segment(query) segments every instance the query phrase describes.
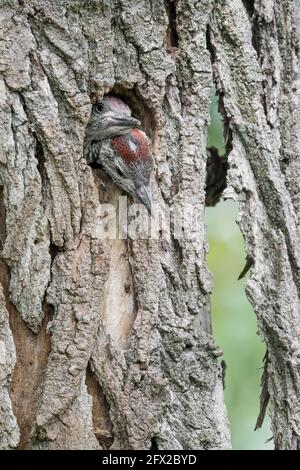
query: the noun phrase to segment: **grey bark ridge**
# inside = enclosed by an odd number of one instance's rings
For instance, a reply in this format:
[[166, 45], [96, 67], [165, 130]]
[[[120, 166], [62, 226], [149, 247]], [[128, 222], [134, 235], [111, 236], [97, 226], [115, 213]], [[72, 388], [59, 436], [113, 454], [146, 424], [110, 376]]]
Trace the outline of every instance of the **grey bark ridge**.
[[6, 309], [2, 287], [0, 285], [0, 401], [1, 405], [0, 424], [0, 450], [12, 449], [16, 447], [19, 441], [20, 434], [17, 422], [15, 417], [13, 411], [9, 394], [9, 386], [11, 381], [11, 377], [16, 361], [16, 353], [12, 334], [9, 325], [8, 313]]

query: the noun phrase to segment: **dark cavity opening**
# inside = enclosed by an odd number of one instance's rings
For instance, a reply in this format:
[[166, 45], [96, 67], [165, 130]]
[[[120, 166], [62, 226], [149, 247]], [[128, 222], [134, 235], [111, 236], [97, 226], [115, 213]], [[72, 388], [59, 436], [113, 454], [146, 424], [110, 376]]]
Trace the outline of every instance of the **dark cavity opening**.
[[177, 17], [176, 4], [176, 0], [165, 0], [165, 8], [168, 16], [169, 22], [168, 28], [167, 31], [167, 47], [171, 47], [178, 48], [179, 42], [179, 40], [177, 30]]
[[37, 135], [35, 133], [36, 143], [35, 152], [35, 156], [37, 160], [37, 169], [40, 175], [41, 180], [42, 192], [42, 205], [45, 211], [46, 208], [47, 192], [49, 188], [49, 183], [47, 174], [45, 166], [45, 158], [44, 149], [42, 144]]
[[151, 443], [150, 450], [159, 450], [158, 444], [157, 443], [157, 439], [156, 437], [152, 437], [151, 439]]

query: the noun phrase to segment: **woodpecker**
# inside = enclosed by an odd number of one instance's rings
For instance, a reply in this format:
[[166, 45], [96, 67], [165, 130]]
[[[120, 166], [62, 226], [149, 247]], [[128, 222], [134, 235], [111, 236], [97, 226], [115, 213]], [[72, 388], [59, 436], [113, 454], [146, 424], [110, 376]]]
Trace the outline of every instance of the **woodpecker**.
[[107, 95], [100, 101], [93, 105], [91, 116], [85, 130], [84, 149], [84, 155], [90, 165], [95, 168], [101, 167], [119, 187], [137, 199], [145, 205], [151, 216], [152, 214], [152, 200], [150, 184], [150, 177], [153, 166], [153, 162], [149, 150], [146, 136], [144, 132], [137, 128], [140, 124], [138, 120], [132, 117], [130, 107], [120, 99], [111, 95]]

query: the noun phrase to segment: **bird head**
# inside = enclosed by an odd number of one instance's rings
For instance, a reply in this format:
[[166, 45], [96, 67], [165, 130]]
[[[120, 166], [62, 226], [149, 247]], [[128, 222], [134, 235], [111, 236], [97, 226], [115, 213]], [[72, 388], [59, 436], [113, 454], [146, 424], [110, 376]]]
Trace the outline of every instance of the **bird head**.
[[121, 99], [111, 95], [108, 95], [93, 105], [91, 116], [86, 128], [85, 135], [86, 138], [92, 141], [99, 141], [129, 132], [132, 128], [136, 128], [141, 124], [139, 120], [131, 116], [131, 111], [128, 105], [124, 103]]

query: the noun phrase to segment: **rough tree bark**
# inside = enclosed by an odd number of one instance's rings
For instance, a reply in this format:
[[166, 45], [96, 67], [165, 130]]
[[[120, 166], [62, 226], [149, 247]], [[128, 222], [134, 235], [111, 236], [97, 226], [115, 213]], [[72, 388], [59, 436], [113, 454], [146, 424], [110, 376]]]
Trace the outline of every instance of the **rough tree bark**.
[[299, 1], [280, 1], [216, 1], [209, 29], [210, 47], [212, 56], [214, 75], [222, 100], [222, 107], [232, 134], [230, 144], [228, 185], [234, 188], [240, 202], [239, 223], [244, 236], [247, 253], [255, 263], [246, 291], [257, 316], [259, 331], [266, 344], [268, 353], [266, 361], [261, 406], [270, 395], [270, 409], [275, 447], [279, 449], [300, 449], [300, 406], [299, 402], [300, 380], [300, 305], [299, 301], [300, 281], [300, 257], [299, 232], [300, 198], [299, 126], [300, 118], [299, 93], [299, 50], [300, 30]]
[[[247, 252], [256, 262], [246, 289], [258, 318], [259, 329], [269, 351], [268, 380], [274, 436], [277, 448], [297, 448], [299, 444], [299, 262], [298, 229], [299, 205], [298, 121], [297, 88], [299, 32], [294, 1], [279, 2], [163, 0], [0, 0], [0, 145], [0, 241], [2, 250], [0, 265], [0, 397], [1, 403], [0, 448], [183, 449], [230, 448], [230, 438], [223, 393], [218, 349], [211, 338], [209, 299], [211, 280], [205, 264], [206, 242], [203, 220], [206, 155], [206, 135], [212, 85], [215, 80], [229, 129], [228, 145], [230, 169], [228, 180], [240, 202], [240, 225], [245, 238]], [[111, 91], [126, 99], [151, 139], [156, 169], [152, 184], [156, 207], [181, 213], [193, 202], [195, 220], [193, 237], [178, 237], [171, 223], [169, 238], [104, 240], [98, 235], [102, 214], [99, 202], [116, 202], [121, 193], [100, 171], [89, 168], [82, 157], [83, 134], [93, 99]]]

